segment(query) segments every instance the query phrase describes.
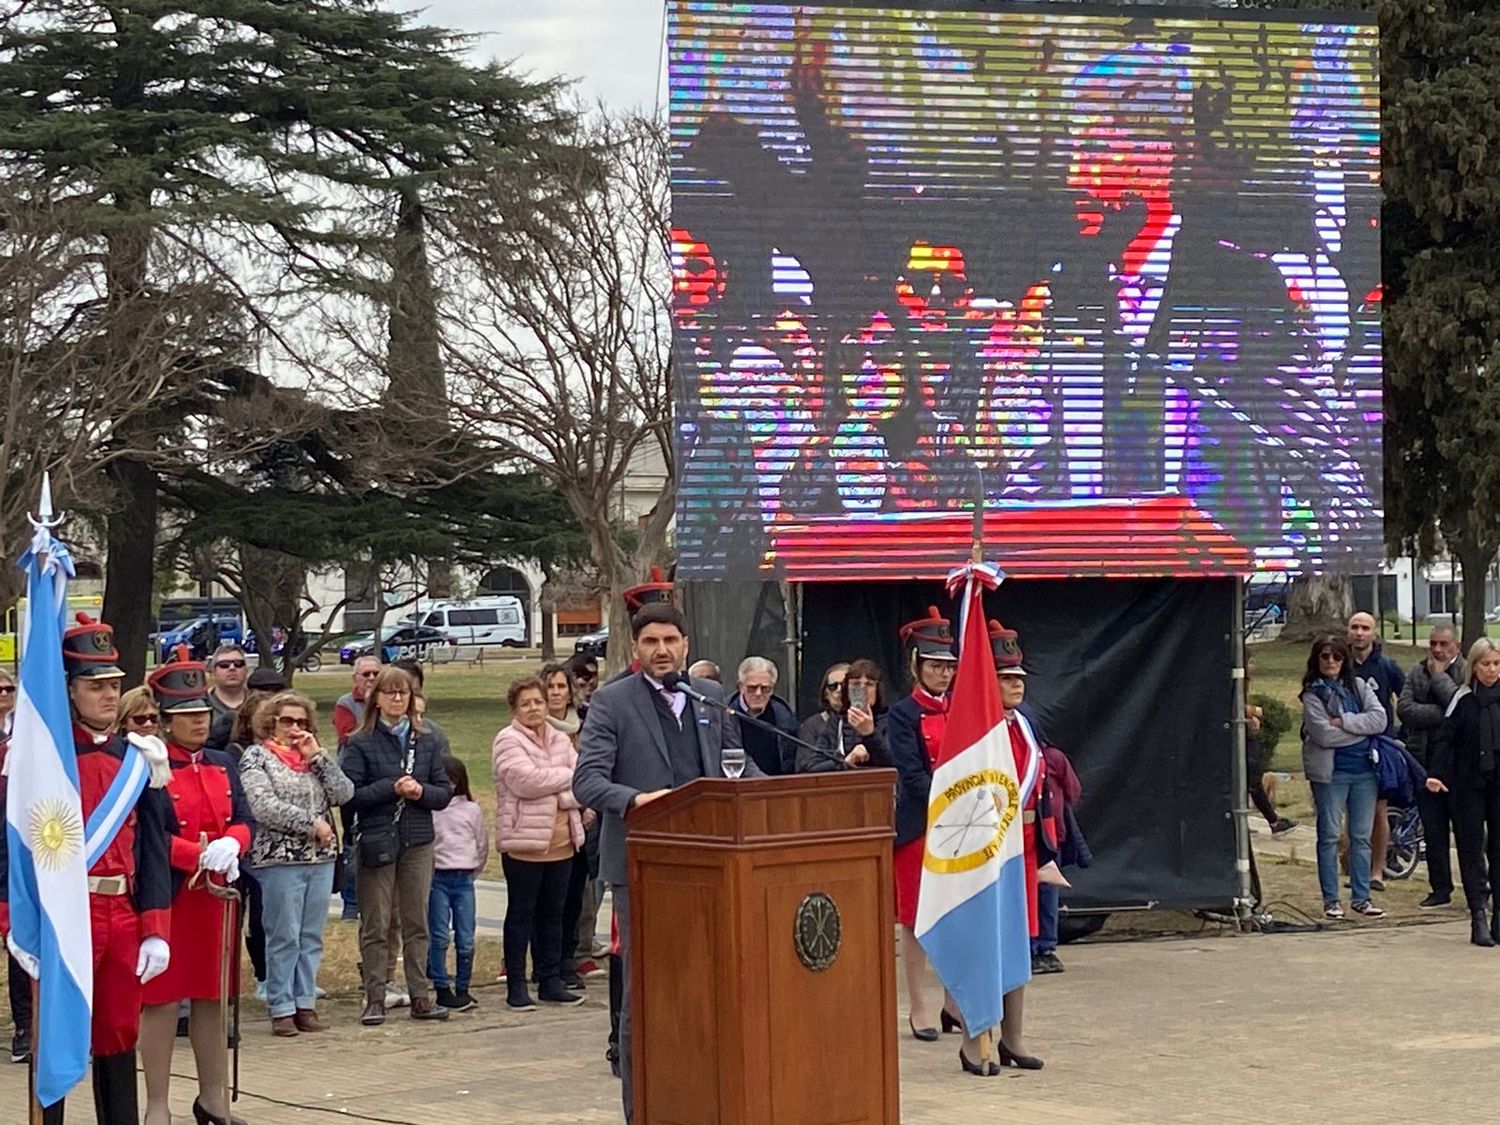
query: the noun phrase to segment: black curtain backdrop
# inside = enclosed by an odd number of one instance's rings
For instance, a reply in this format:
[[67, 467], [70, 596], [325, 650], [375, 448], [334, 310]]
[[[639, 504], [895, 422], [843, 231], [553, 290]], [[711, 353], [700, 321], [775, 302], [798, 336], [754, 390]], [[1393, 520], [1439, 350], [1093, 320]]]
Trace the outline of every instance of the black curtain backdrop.
[[[986, 599], [988, 614], [1018, 631], [1027, 669], [1027, 700], [1047, 739], [1068, 754], [1085, 788], [1078, 819], [1096, 859], [1093, 868], [1067, 871], [1074, 888], [1063, 893], [1067, 910], [1222, 907], [1235, 897], [1235, 846], [1231, 810], [1232, 700], [1230, 635], [1235, 591], [1233, 579], [1071, 579], [1008, 581]], [[910, 690], [910, 677], [900, 663], [898, 628], [935, 605], [951, 618], [952, 606], [938, 582], [808, 584], [803, 587], [803, 671], [799, 714], [812, 714], [822, 669], [840, 660], [871, 656], [887, 670], [894, 698]]]

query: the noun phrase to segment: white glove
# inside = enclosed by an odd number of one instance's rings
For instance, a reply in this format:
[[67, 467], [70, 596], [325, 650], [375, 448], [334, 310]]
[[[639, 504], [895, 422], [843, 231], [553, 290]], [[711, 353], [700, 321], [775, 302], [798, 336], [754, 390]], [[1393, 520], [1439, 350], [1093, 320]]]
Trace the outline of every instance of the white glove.
[[136, 974], [143, 984], [158, 976], [167, 969], [170, 959], [170, 951], [168, 943], [160, 937], [152, 936], [144, 939], [140, 946], [136, 970]]
[[240, 871], [238, 860], [233, 859], [223, 873], [225, 885], [233, 885], [240, 879]]
[[231, 866], [235, 867], [237, 876], [239, 846], [237, 841], [229, 837], [220, 837], [206, 845], [200, 857], [199, 866], [208, 871], [218, 873], [227, 873]]

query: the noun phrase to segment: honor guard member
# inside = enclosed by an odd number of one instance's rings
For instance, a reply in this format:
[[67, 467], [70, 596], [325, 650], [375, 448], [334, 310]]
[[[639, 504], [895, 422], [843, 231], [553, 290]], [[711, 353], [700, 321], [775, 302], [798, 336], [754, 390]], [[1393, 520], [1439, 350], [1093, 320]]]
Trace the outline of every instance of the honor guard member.
[[957, 665], [950, 623], [932, 606], [927, 615], [903, 626], [899, 634], [903, 647], [909, 651], [908, 667], [914, 683], [910, 695], [892, 704], [887, 713], [887, 739], [892, 761], [898, 772], [893, 863], [897, 916], [901, 937], [901, 955], [908, 990], [910, 1031], [915, 1038], [928, 1043], [940, 1038], [925, 989], [926, 958], [914, 934], [926, 836], [931, 780], [948, 718], [949, 692]]
[[[168, 814], [163, 792], [167, 771], [164, 749], [156, 740], [132, 735], [129, 743], [115, 732], [122, 678], [111, 627], [79, 614], [77, 626], [63, 634], [63, 660], [72, 717], [82, 815], [91, 838], [96, 825], [117, 825], [112, 835], [106, 830], [91, 849], [88, 873], [93, 972], [91, 1045], [94, 1100], [98, 1125], [136, 1125], [138, 1118], [135, 1053], [140, 1021], [143, 985], [162, 973], [169, 963], [171, 877], [168, 862]], [[63, 1100], [44, 1110], [44, 1122], [63, 1122]], [[9, 932], [8, 893], [0, 907], [0, 929]], [[8, 861], [0, 842], [0, 885], [8, 878]]]
[[212, 718], [203, 663], [181, 659], [160, 666], [147, 678], [161, 714], [172, 777], [166, 791], [175, 820], [169, 842], [174, 891], [171, 906], [173, 932], [178, 935], [177, 951], [168, 970], [144, 989], [141, 1036], [147, 1095], [145, 1125], [168, 1125], [171, 1064], [180, 1001], [190, 1000], [189, 1033], [195, 1058], [199, 1092], [191, 1108], [196, 1125], [244, 1125], [229, 1114], [227, 1053], [222, 1022], [225, 1008], [239, 988], [232, 952], [237, 946], [238, 927], [228, 895], [230, 886], [238, 879], [240, 858], [249, 850], [254, 826], [234, 761], [226, 752], [204, 749]]

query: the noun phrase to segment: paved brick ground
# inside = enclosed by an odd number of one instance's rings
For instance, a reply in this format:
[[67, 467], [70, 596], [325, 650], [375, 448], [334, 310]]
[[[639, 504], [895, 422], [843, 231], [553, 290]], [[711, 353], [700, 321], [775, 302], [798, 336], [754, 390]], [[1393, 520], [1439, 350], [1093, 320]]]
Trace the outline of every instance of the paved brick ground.
[[[1031, 1048], [1048, 1060], [1042, 1073], [976, 1079], [958, 1073], [953, 1037], [933, 1046], [900, 1036], [904, 1121], [942, 1125], [990, 1117], [1098, 1125], [1157, 1122], [1433, 1122], [1456, 1119], [1495, 1121], [1493, 1067], [1499, 1042], [1500, 952], [1468, 947], [1466, 926], [1456, 920], [1425, 926], [1351, 928], [1327, 935], [1213, 936], [1182, 940], [1084, 945], [1063, 950], [1069, 972], [1037, 980], [1028, 995]], [[583, 1009], [518, 1016], [500, 1011], [498, 990], [482, 990], [483, 1009], [440, 1026], [415, 1026], [400, 1013], [380, 1031], [358, 1029], [351, 1006], [330, 1008], [338, 1030], [290, 1041], [271, 1040], [264, 1023], [248, 1025], [239, 1113], [251, 1125], [289, 1125], [337, 1119], [430, 1125], [587, 1123], [617, 1121], [617, 1089], [601, 1057], [608, 1016], [600, 980]], [[0, 1071], [0, 1121], [21, 1121], [25, 1070], [17, 1065]], [[859, 1067], [862, 1044], [830, 1043], [830, 1065]], [[192, 1102], [192, 1083], [179, 1079], [173, 1102], [183, 1114]], [[91, 1121], [85, 1090], [69, 1120]], [[190, 1072], [191, 1053], [180, 1039], [177, 1070]]]

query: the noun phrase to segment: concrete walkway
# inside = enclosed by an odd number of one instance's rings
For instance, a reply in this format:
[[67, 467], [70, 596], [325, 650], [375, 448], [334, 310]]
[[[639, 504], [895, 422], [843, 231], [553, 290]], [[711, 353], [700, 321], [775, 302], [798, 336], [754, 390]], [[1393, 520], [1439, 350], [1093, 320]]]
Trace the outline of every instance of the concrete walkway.
[[[1181, 940], [1090, 944], [1064, 949], [1067, 973], [1038, 979], [1028, 991], [1029, 1048], [1048, 1061], [1043, 1072], [978, 1079], [959, 1074], [954, 1037], [929, 1046], [900, 1034], [903, 1121], [928, 1125], [1006, 1119], [1102, 1125], [1162, 1122], [1356, 1122], [1367, 1125], [1458, 1120], [1495, 1121], [1493, 1063], [1500, 1046], [1500, 951], [1473, 949], [1463, 923], [1371, 928], [1302, 936], [1221, 935]], [[618, 1121], [618, 1089], [601, 1057], [607, 1028], [606, 989], [599, 981], [581, 1009], [518, 1015], [504, 1011], [497, 989], [480, 990], [482, 1009], [440, 1025], [414, 1025], [400, 1013], [378, 1031], [357, 1028], [352, 1005], [328, 1009], [335, 1031], [290, 1041], [272, 1040], [263, 1024], [248, 1024], [239, 1115], [252, 1125], [299, 1125], [328, 1118], [414, 1125], [544, 1125]], [[0, 1121], [23, 1121], [24, 1067], [0, 1068]], [[865, 1045], [830, 1041], [828, 1065], [860, 1067]], [[174, 1105], [185, 1114], [192, 1102], [192, 1082], [174, 1082]], [[191, 1053], [180, 1039], [175, 1070], [191, 1073]], [[91, 1120], [84, 1090], [69, 1119]]]

